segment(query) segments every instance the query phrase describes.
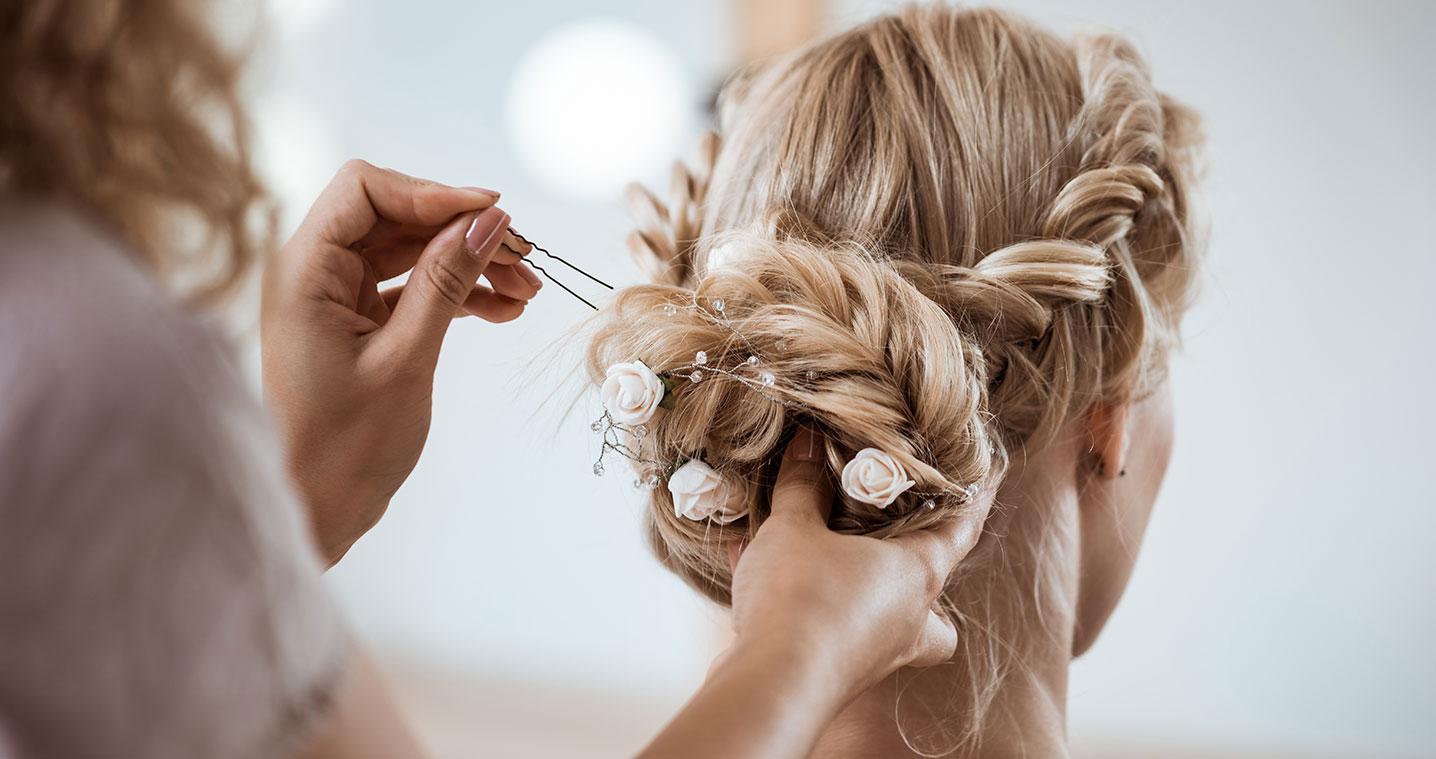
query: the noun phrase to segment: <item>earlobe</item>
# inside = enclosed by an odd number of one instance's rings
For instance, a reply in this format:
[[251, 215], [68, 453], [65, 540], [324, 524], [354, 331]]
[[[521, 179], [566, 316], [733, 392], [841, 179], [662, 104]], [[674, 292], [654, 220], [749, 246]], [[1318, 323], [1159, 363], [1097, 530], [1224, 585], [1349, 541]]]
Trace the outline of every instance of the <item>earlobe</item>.
[[1118, 404], [1096, 403], [1089, 410], [1087, 416], [1087, 430], [1089, 438], [1089, 449], [1097, 476], [1102, 479], [1112, 479], [1125, 474], [1126, 457], [1129, 445], [1128, 425], [1131, 408], [1129, 403], [1123, 402]]

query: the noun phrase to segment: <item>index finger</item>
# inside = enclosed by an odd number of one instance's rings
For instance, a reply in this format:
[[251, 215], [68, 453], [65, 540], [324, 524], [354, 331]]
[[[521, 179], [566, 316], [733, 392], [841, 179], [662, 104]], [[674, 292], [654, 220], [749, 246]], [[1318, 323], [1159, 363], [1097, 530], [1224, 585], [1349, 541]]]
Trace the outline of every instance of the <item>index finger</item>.
[[489, 208], [496, 202], [499, 194], [475, 188], [457, 188], [409, 176], [393, 170], [379, 168], [359, 159], [352, 159], [344, 164], [319, 197], [301, 224], [299, 231], [317, 236], [324, 241], [343, 247], [349, 247], [362, 240], [381, 219], [400, 224], [439, 226], [462, 213]]

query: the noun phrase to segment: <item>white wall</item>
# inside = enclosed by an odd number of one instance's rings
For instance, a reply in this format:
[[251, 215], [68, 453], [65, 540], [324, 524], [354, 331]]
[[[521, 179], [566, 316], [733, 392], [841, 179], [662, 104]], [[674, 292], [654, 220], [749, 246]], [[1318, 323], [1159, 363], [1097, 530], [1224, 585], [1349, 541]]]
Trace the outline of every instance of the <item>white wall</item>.
[[[1159, 84], [1206, 114], [1212, 147], [1208, 201], [1214, 225], [1206, 291], [1189, 321], [1187, 350], [1175, 362], [1179, 447], [1129, 593], [1097, 647], [1074, 667], [1070, 727], [1078, 742], [1128, 739], [1229, 748], [1371, 753], [1436, 753], [1436, 499], [1430, 491], [1433, 351], [1430, 285], [1436, 273], [1436, 107], [1431, 3], [1157, 3], [1091, 0], [1011, 3], [1061, 30], [1100, 20], [1133, 34], [1150, 56]], [[591, 405], [561, 422], [573, 385], [543, 407], [558, 382], [527, 360], [585, 313], [581, 305], [550, 286], [521, 322], [503, 326], [457, 323], [439, 369], [432, 440], [419, 467], [383, 522], [331, 576], [365, 636], [383, 650], [488, 679], [560, 686], [675, 707], [702, 674], [714, 644], [714, 613], [651, 561], [639, 538], [636, 504], [625, 476], [592, 477]], [[538, 180], [516, 157], [504, 125], [505, 91], [516, 60], [547, 32], [579, 18], [616, 17], [649, 32], [676, 58], [690, 96], [661, 114], [687, 123], [682, 147], [690, 149], [702, 101], [727, 62], [731, 24], [726, 2], [546, 2], [523, 4], [314, 0], [285, 7], [264, 117], [267, 163], [296, 213], [342, 158], [354, 155], [445, 181], [498, 188], [520, 231], [619, 283], [636, 281], [621, 243], [628, 227], [617, 200], [577, 200]], [[886, 3], [840, 2], [835, 25], [865, 17]]]

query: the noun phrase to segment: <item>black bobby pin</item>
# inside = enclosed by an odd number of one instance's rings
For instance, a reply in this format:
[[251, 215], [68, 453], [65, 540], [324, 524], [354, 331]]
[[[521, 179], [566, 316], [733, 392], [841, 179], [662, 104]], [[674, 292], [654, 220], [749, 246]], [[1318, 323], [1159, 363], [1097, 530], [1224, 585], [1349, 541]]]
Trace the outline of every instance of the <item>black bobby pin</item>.
[[[577, 272], [592, 281], [610, 290], [615, 288], [564, 259], [551, 253], [546, 249], [535, 244], [510, 227], [507, 231], [518, 240], [529, 245], [535, 250]], [[525, 256], [524, 260], [549, 280], [586, 305], [595, 310], [600, 310], [595, 305], [556, 279], [540, 265]]]

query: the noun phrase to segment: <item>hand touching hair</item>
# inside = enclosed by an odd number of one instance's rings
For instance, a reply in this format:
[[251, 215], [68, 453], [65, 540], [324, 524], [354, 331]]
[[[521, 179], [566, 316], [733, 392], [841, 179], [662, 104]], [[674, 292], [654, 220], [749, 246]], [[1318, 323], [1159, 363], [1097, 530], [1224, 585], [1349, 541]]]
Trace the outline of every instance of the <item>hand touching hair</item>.
[[[1107, 279], [1100, 252], [1082, 245], [1022, 244], [988, 257], [972, 269], [925, 270], [921, 278], [903, 273], [912, 266], [873, 255], [856, 242], [818, 244], [803, 242], [793, 220], [777, 215], [765, 227], [727, 237], [728, 262], [705, 273], [692, 289], [669, 285], [642, 285], [620, 292], [594, 335], [589, 367], [596, 379], [612, 364], [639, 358], [653, 367], [685, 365], [701, 350], [715, 366], [741, 366], [755, 350], [774, 377], [766, 395], [719, 375], [699, 383], [679, 382], [674, 408], [648, 422], [647, 455], [662, 462], [703, 452], [703, 459], [729, 481], [748, 484], [750, 522], [738, 529], [752, 531], [765, 519], [774, 454], [803, 419], [827, 430], [825, 458], [835, 472], [861, 448], [874, 447], [895, 458], [918, 485], [889, 508], [843, 497], [829, 521], [835, 530], [883, 537], [925, 527], [953, 516], [951, 499], [938, 499], [933, 509], [922, 508], [920, 493], [961, 493], [971, 484], [988, 482], [999, 468], [1002, 445], [988, 406], [989, 365], [986, 350], [972, 331], [957, 324], [939, 301], [966, 297], [987, 305], [977, 316], [997, 315], [1000, 329], [1033, 332], [1049, 320], [1051, 304], [1099, 298]], [[652, 515], [656, 546], [675, 570], [710, 596], [726, 602], [729, 576], [721, 528], [676, 515], [668, 490], [657, 488]], [[670, 304], [712, 304], [722, 299], [733, 329], [688, 308], [664, 308]]]
[[[721, 544], [750, 534], [766, 518], [775, 454], [803, 421], [823, 428], [828, 466], [836, 473], [856, 451], [875, 446], [899, 462], [916, 484], [886, 509], [841, 496], [829, 524], [839, 531], [893, 537], [953, 518], [968, 506], [948, 497], [925, 509], [921, 493], [958, 492], [973, 482], [996, 488], [1008, 458], [1038, 451], [1095, 403], [1119, 403], [1140, 397], [1159, 382], [1193, 287], [1201, 245], [1189, 198], [1201, 136], [1194, 113], [1154, 89], [1145, 63], [1126, 40], [1106, 33], [1062, 40], [1007, 12], [931, 6], [907, 7], [735, 78], [721, 96], [719, 133], [705, 137], [696, 169], [678, 167], [666, 201], [638, 188], [629, 195], [640, 226], [629, 244], [654, 283], [626, 289], [596, 319], [588, 367], [596, 381], [609, 363], [640, 359], [653, 366], [690, 364], [699, 350], [719, 366], [734, 367], [755, 347], [775, 381], [764, 394], [726, 377], [674, 386], [675, 407], [654, 417], [643, 446], [658, 457], [697, 456], [746, 490], [748, 518], [721, 524], [676, 517], [668, 492], [657, 488], [647, 513], [651, 542], [664, 563], [713, 599], [727, 601], [731, 579]], [[1011, 655], [1002, 648], [1006, 622], [983, 611], [993, 597], [1029, 604], [1062, 604], [1052, 547], [1040, 535], [1030, 546], [984, 541], [957, 569], [945, 598], [956, 618], [969, 691], [960, 701], [973, 737]], [[692, 308], [665, 314], [666, 304], [704, 306], [722, 298], [737, 335]], [[1014, 625], [1044, 616], [1013, 614]], [[1004, 519], [1000, 502], [989, 522]]]

